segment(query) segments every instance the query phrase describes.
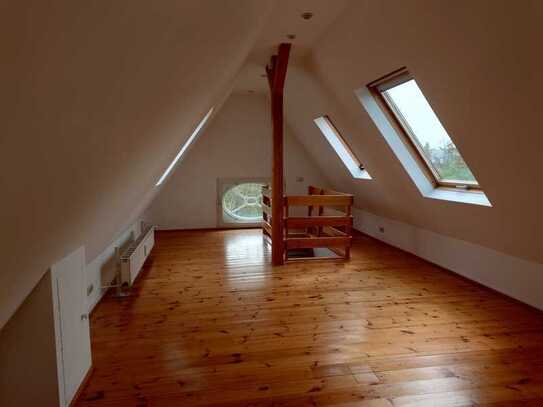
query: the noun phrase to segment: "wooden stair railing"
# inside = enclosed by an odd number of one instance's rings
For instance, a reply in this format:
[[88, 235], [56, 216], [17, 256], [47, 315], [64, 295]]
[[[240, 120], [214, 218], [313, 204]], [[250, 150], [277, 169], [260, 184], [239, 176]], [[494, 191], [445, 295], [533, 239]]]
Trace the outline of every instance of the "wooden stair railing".
[[[327, 248], [346, 260], [350, 258], [350, 250], [352, 239], [352, 229], [353, 221], [352, 214], [353, 196], [331, 190], [309, 186], [308, 195], [290, 196], [284, 197], [284, 204], [283, 219], [285, 232], [283, 237], [284, 245], [284, 259], [289, 261], [289, 249], [304, 249]], [[271, 190], [267, 187], [263, 187], [263, 221], [262, 226], [264, 234], [272, 238], [271, 198]], [[290, 216], [290, 208], [304, 206], [308, 207], [307, 216]]]
[[272, 196], [270, 187], [266, 185], [262, 187], [262, 199], [263, 219], [262, 223], [263, 233], [272, 240], [272, 219], [271, 196]]

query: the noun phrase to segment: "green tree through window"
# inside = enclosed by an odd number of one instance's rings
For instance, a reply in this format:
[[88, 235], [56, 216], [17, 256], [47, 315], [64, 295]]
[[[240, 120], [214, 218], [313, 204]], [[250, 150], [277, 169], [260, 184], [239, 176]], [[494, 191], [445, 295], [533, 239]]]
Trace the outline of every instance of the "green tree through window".
[[430, 105], [414, 79], [408, 79], [380, 92], [391, 108], [409, 137], [426, 161], [438, 181], [457, 183], [463, 183], [467, 185], [478, 185], [474, 176], [463, 159], [460, 153]]

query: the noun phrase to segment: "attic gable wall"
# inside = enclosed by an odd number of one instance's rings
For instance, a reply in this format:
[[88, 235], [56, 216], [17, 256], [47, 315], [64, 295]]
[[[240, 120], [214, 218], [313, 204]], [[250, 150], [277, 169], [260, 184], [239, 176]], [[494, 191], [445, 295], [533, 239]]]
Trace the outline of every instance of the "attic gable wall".
[[[145, 213], [145, 221], [164, 229], [214, 228], [218, 226], [218, 204], [217, 181], [221, 178], [271, 178], [272, 158], [272, 135], [269, 99], [262, 94], [232, 93], [213, 120], [185, 153], [181, 160], [165, 182], [164, 187]], [[306, 194], [308, 185], [317, 185], [328, 186], [329, 184], [310, 157], [287, 126], [285, 133], [285, 174], [286, 194]]]
[[[329, 163], [336, 159], [332, 150], [308, 148], [327, 176], [334, 170], [333, 182], [351, 185], [359, 208], [448, 236], [482, 245], [509, 254], [541, 263], [543, 259], [541, 247], [543, 222], [540, 211], [543, 200], [543, 179], [539, 176], [543, 141], [540, 132], [542, 86], [535, 74], [542, 61], [541, 53], [536, 52], [538, 39], [543, 37], [537, 18], [541, 15], [541, 6], [535, 2], [523, 2], [523, 7], [508, 1], [451, 2], [441, 1], [368, 1], [353, 3], [314, 48], [305, 70], [287, 81], [288, 119], [305, 145], [320, 143], [321, 134], [312, 122], [313, 117], [329, 113], [374, 179], [370, 181], [352, 180], [346, 171], [340, 171]], [[402, 66], [407, 66], [414, 75], [443, 123], [493, 204], [492, 208], [428, 199], [422, 197], [355, 96], [354, 91], [373, 80]]]
[[0, 64], [0, 77], [2, 81], [0, 145], [1, 157], [0, 164], [2, 199], [1, 221], [3, 229], [0, 239], [3, 265], [0, 274], [0, 328], [4, 324], [50, 265], [78, 246], [85, 245], [89, 262], [143, 209], [142, 201], [150, 200], [157, 180], [204, 113], [224, 95], [251, 48], [268, 13], [270, 2], [246, 0], [219, 2], [210, 0], [103, 2], [82, 2], [63, 0], [49, 1], [4, 1], [0, 15], [0, 45], [5, 63]]

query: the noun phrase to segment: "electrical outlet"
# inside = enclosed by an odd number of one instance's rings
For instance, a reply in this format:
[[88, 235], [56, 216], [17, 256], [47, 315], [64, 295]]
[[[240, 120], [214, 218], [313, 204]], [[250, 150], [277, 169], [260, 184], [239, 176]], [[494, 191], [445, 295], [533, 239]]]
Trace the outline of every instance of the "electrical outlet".
[[383, 233], [385, 232], [385, 228], [382, 226], [380, 226], [379, 229], [380, 232]]
[[87, 289], [87, 296], [88, 296], [92, 293], [94, 289], [94, 285], [92, 284], [88, 286]]

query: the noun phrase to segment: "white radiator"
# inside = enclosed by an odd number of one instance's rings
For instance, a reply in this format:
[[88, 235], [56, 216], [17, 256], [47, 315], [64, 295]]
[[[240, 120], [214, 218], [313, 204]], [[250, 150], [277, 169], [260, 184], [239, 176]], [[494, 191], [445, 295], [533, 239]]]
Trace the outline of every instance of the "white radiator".
[[120, 257], [121, 270], [121, 283], [123, 286], [128, 285], [129, 288], [132, 285], [142, 268], [144, 263], [152, 249], [155, 241], [154, 236], [155, 227], [151, 226], [144, 230], [140, 235], [127, 249]]

